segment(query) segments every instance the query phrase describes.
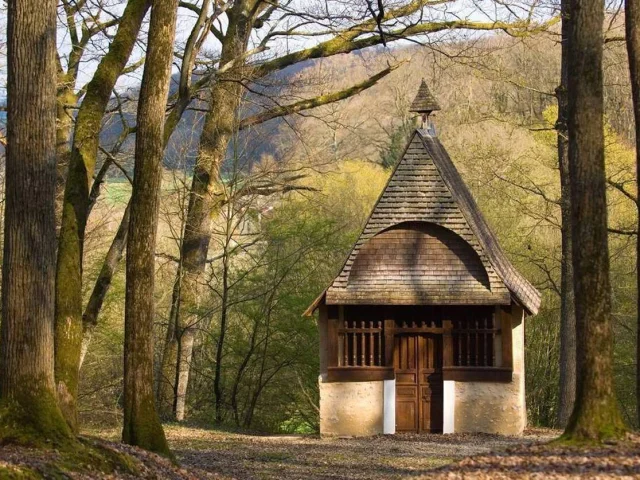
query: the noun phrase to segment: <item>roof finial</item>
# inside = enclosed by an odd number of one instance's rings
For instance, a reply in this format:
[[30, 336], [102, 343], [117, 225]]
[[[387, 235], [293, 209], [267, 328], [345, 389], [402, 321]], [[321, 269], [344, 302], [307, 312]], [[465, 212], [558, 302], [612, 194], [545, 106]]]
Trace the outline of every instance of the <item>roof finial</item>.
[[430, 134], [435, 135], [435, 128], [429, 118], [432, 113], [441, 109], [435, 98], [430, 91], [425, 80], [423, 78], [417, 94], [412, 103], [409, 111], [412, 112], [420, 113], [422, 117], [422, 128], [428, 130]]

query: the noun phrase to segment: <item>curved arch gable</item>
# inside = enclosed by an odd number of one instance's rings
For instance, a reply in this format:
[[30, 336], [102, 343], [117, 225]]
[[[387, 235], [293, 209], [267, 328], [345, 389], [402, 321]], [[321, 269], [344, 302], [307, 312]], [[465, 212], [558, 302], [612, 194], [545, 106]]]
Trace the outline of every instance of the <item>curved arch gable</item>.
[[490, 292], [490, 281], [486, 270], [477, 252], [467, 242], [454, 232], [435, 223], [414, 221], [400, 223], [383, 230], [362, 245], [355, 259], [348, 278], [347, 288], [385, 289], [435, 295], [441, 294], [448, 296]]

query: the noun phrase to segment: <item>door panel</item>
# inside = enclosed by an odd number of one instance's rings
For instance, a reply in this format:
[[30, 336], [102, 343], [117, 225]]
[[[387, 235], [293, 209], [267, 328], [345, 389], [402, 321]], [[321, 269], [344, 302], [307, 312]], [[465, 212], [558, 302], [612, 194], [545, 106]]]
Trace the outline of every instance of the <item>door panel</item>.
[[418, 372], [415, 352], [416, 348], [416, 343], [415, 336], [399, 335], [394, 338], [394, 364], [396, 380], [396, 430], [399, 432], [416, 432], [418, 428], [419, 415], [418, 392], [419, 386]]
[[403, 398], [397, 399], [396, 408], [396, 430], [399, 432], [416, 432], [416, 424], [418, 417], [418, 413], [416, 407], [415, 396], [408, 400]]
[[442, 337], [437, 335], [417, 335], [397, 335], [394, 340], [394, 364], [396, 376], [396, 431], [401, 432], [437, 432], [442, 430], [442, 395], [443, 391], [442, 378]]
[[420, 401], [420, 431], [435, 432], [442, 431], [443, 401], [442, 364], [442, 337], [434, 335], [424, 335], [418, 337], [419, 353], [419, 371], [421, 396]]

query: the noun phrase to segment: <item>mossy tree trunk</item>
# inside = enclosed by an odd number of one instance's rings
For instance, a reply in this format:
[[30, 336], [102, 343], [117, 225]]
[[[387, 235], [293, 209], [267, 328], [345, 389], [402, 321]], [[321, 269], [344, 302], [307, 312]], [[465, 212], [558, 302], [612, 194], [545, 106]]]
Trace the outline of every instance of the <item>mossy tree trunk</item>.
[[[625, 21], [626, 41], [630, 72], [635, 124], [636, 148], [636, 179], [640, 179], [640, 30], [640, 5], [638, 0], [625, 0]], [[636, 357], [636, 410], [637, 422], [640, 427], [640, 268], [636, 268], [637, 304], [636, 302], [637, 316]], [[636, 235], [636, 258], [640, 260], [640, 235]], [[638, 207], [638, 231], [640, 231], [640, 202], [637, 202]]]
[[56, 108], [56, 2], [52, 0], [11, 0], [8, 5], [8, 82], [8, 113], [6, 163], [6, 193], [4, 250], [2, 280], [2, 321], [0, 355], [0, 438], [4, 441], [49, 441], [59, 444], [71, 439], [72, 435], [56, 403], [53, 362], [54, 334], [53, 330], [55, 270]]
[[106, 55], [102, 58], [92, 79], [89, 84], [77, 117], [64, 196], [61, 228], [59, 239], [56, 279], [55, 346], [55, 375], [58, 400], [66, 420], [73, 430], [77, 432], [77, 404], [78, 380], [83, 334], [82, 272], [84, 235], [91, 201], [90, 189], [96, 164], [102, 120], [116, 82], [126, 65], [136, 41], [144, 17], [148, 9], [148, 0], [129, 0], [124, 12], [117, 32]]
[[557, 422], [558, 426], [564, 428], [567, 424], [574, 407], [576, 388], [576, 336], [571, 233], [571, 206], [568, 149], [567, 105], [567, 87], [569, 70], [568, 41], [571, 20], [569, 12], [570, 6], [570, 0], [561, 0], [562, 27], [561, 66], [561, 80], [556, 92], [558, 107], [558, 119], [556, 124], [558, 160], [560, 174], [561, 192], [561, 240], [562, 248], [561, 271], [561, 309], [559, 399]]
[[75, 81], [68, 73], [59, 72], [58, 78], [56, 122], [56, 145], [57, 167], [56, 204], [56, 213], [57, 223], [61, 218], [61, 214], [65, 183], [70, 154], [70, 139], [73, 128], [73, 116], [71, 111], [68, 107], [76, 104], [78, 99], [73, 87]]
[[162, 175], [162, 163], [164, 151], [164, 133], [165, 111], [169, 89], [178, 4], [178, 0], [154, 0], [152, 7], [146, 61], [142, 80], [137, 113], [138, 124], [135, 149], [135, 165], [126, 259], [125, 340], [124, 359], [124, 412], [123, 441], [167, 456], [171, 456], [156, 410], [153, 388], [153, 345], [155, 253]]
[[573, 412], [564, 434], [564, 440], [578, 442], [595, 442], [620, 438], [625, 431], [614, 393], [613, 374], [613, 352], [610, 274], [607, 226], [606, 183], [604, 157], [603, 102], [603, 71], [602, 67], [604, 6], [603, 0], [571, 0], [570, 4], [572, 24], [569, 36], [569, 73], [568, 92], [569, 164], [571, 188], [572, 234], [575, 298], [578, 372], [576, 399]]

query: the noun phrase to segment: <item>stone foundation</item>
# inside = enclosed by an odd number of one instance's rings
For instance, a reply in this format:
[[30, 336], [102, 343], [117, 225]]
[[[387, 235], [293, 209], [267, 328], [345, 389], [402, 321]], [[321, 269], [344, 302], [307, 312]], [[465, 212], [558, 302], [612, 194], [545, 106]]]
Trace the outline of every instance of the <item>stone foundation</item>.
[[322, 436], [370, 436], [383, 433], [384, 381], [364, 382], [340, 382], [324, 383], [321, 375], [319, 382], [320, 400], [320, 432]]
[[521, 435], [526, 425], [526, 412], [524, 403], [521, 399], [524, 391], [521, 385], [524, 379], [520, 374], [514, 374], [512, 383], [464, 382], [455, 382], [455, 433], [477, 432], [507, 435]]

